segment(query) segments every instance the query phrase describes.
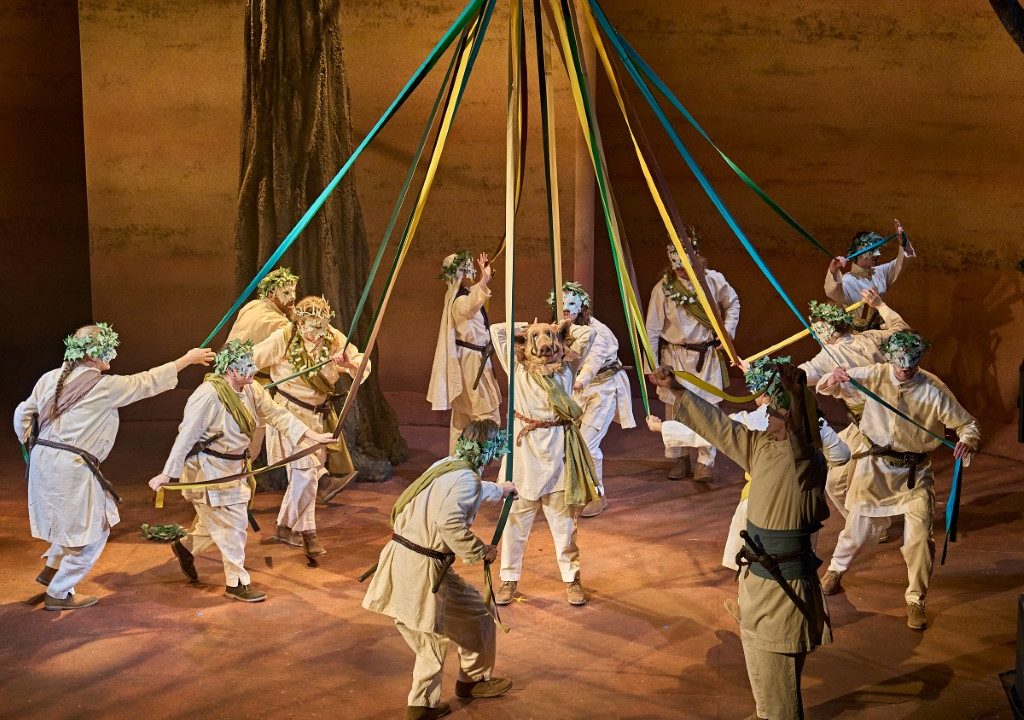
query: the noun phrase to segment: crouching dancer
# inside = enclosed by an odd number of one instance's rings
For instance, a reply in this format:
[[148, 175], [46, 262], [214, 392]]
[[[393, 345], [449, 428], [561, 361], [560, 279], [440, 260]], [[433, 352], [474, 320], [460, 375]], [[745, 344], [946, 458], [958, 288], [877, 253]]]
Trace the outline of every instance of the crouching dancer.
[[195, 348], [180, 358], [147, 371], [127, 376], [105, 374], [117, 353], [118, 336], [109, 325], [103, 323], [82, 327], [65, 340], [64, 367], [49, 371], [37, 381], [30, 397], [15, 408], [14, 427], [20, 441], [29, 448], [28, 505], [32, 536], [51, 543], [44, 568], [35, 580], [47, 587], [44, 609], [53, 611], [81, 609], [96, 604], [97, 597], [75, 594], [74, 588], [95, 566], [110, 534], [110, 528], [120, 522], [116, 504], [120, 500], [111, 484], [104, 478], [99, 467], [112, 449], [119, 426], [118, 408], [175, 388], [179, 371], [192, 364], [208, 364], [213, 358], [213, 351]]
[[249, 467], [248, 447], [254, 432], [262, 425], [270, 425], [295, 445], [302, 439], [320, 444], [333, 442], [333, 435], [311, 430], [296, 417], [273, 401], [258, 383], [252, 383], [256, 368], [252, 356], [252, 343], [233, 340], [216, 356], [215, 369], [192, 394], [187, 402], [178, 434], [162, 472], [150, 480], [149, 485], [154, 491], [180, 477], [182, 483], [209, 483], [202, 487], [183, 490], [183, 496], [192, 502], [196, 512], [195, 524], [185, 537], [173, 543], [172, 549], [185, 576], [191, 581], [199, 581], [193, 558], [214, 544], [221, 552], [225, 572], [227, 597], [247, 602], [260, 602], [267, 594], [251, 587], [249, 574], [244, 567], [248, 506], [255, 484], [250, 475], [221, 483], [211, 482], [243, 472]]
[[767, 431], [753, 431], [730, 419], [725, 413], [680, 385], [670, 367], [663, 366], [649, 377], [656, 386], [671, 389], [676, 397], [677, 420], [692, 428], [742, 467], [752, 478], [748, 499], [744, 559], [745, 571], [740, 574], [739, 599], [741, 638], [749, 678], [756, 705], [756, 718], [775, 720], [800, 720], [803, 716], [800, 682], [806, 655], [820, 645], [832, 642], [826, 605], [815, 573], [821, 562], [814, 554], [811, 537], [829, 514], [824, 497], [826, 465], [815, 439], [817, 434], [803, 371], [786, 364], [778, 368], [781, 377], [770, 382], [767, 389], [770, 399]]
[[461, 664], [455, 691], [459, 698], [485, 698], [501, 696], [513, 686], [507, 678], [491, 678], [496, 652], [496, 625], [480, 593], [449, 569], [457, 556], [467, 563], [493, 562], [497, 554], [496, 546], [486, 544], [469, 529], [482, 502], [497, 502], [514, 490], [511, 483], [497, 484], [481, 480], [481, 470], [492, 460], [506, 453], [507, 435], [491, 420], [471, 421], [457, 442], [454, 454], [435, 463], [400, 495], [390, 514], [394, 535], [381, 552], [374, 576], [362, 603], [365, 609], [391, 617], [416, 657], [405, 720], [425, 720], [450, 714], [450, 705], [440, 702], [443, 664], [450, 641], [456, 643]]

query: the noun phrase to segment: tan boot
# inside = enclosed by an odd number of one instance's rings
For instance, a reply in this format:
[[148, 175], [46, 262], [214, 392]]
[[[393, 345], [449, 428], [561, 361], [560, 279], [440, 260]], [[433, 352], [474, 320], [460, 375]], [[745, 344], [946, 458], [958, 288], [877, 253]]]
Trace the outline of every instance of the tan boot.
[[36, 582], [44, 586], [48, 586], [57, 572], [59, 568], [54, 568], [44, 564], [44, 567], [37, 577]]
[[433, 708], [424, 706], [407, 706], [405, 716], [405, 720], [431, 720], [449, 715], [452, 712], [449, 703], [442, 703]]
[[502, 606], [508, 605], [513, 602], [517, 589], [517, 581], [503, 581], [494, 596], [495, 604]]
[[301, 536], [285, 526], [276, 525], [272, 540], [294, 547], [302, 547], [303, 545]]
[[239, 582], [236, 586], [226, 586], [225, 596], [232, 599], [250, 603], [261, 602], [265, 600], [267, 596], [265, 592], [254, 588], [250, 585], [243, 584]]
[[829, 570], [821, 577], [821, 588], [824, 595], [835, 595], [843, 590], [841, 583], [842, 573], [835, 571]]
[[77, 610], [95, 605], [98, 601], [97, 597], [73, 594], [69, 592], [64, 598], [57, 598], [47, 593], [45, 597], [44, 609], [48, 611]]
[[927, 628], [928, 624], [924, 606], [917, 603], [908, 603], [907, 608], [907, 624], [911, 629], [920, 630]]
[[315, 530], [301, 532], [301, 536], [305, 555], [310, 558], [316, 557], [326, 554], [326, 549], [317, 536]]
[[491, 698], [501, 696], [512, 688], [512, 681], [506, 678], [491, 678], [491, 679], [476, 681], [465, 681], [457, 680], [455, 691], [457, 697], [465, 699], [474, 698]]
[[714, 479], [712, 468], [704, 463], [697, 462], [693, 477], [694, 481], [706, 484], [710, 484]]
[[583, 590], [578, 573], [576, 577], [571, 583], [566, 583], [567, 599], [569, 604], [575, 606], [580, 606], [585, 605], [587, 601], [587, 597]]
[[352, 482], [358, 474], [357, 470], [346, 475], [340, 476], [326, 475], [321, 478], [318, 487], [316, 501], [319, 504], [326, 504]]
[[691, 462], [688, 455], [681, 455], [676, 461], [673, 467], [668, 473], [668, 478], [671, 480], [680, 480], [685, 478], [691, 473]]
[[602, 496], [586, 504], [581, 512], [581, 517], [590, 518], [601, 514], [607, 509], [608, 503], [606, 499]]

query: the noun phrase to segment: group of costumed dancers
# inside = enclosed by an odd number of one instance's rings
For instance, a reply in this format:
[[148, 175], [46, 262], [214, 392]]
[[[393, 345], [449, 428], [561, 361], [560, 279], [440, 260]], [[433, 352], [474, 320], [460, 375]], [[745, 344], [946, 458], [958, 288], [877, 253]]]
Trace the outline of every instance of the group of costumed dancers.
[[[645, 329], [661, 365], [647, 375], [665, 406], [665, 418], [646, 417], [647, 427], [662, 436], [671, 479], [714, 484], [717, 453], [723, 453], [744, 469], [745, 481], [725, 545], [722, 564], [738, 572], [739, 597], [724, 604], [737, 621], [758, 719], [803, 718], [800, 681], [806, 655], [833, 638], [825, 597], [838, 592], [857, 552], [869, 542], [889, 542], [891, 519], [902, 516], [908, 626], [919, 631], [927, 626], [925, 602], [935, 551], [932, 535], [935, 490], [929, 454], [949, 429], [959, 437], [952, 455], [968, 462], [981, 440], [978, 424], [940, 379], [919, 367], [929, 343], [882, 299], [915, 251], [897, 223], [897, 257], [880, 265], [879, 233], [857, 232], [847, 254], [830, 262], [823, 289], [831, 302], [811, 302], [809, 320], [823, 350], [802, 363], [769, 355], [742, 366], [757, 408], [727, 415], [713, 391], [728, 386], [728, 361], [674, 245], [667, 248], [670, 266], [652, 289]], [[447, 286], [427, 398], [434, 410], [451, 412], [448, 452], [401, 493], [389, 516], [394, 533], [382, 550], [362, 606], [390, 617], [416, 656], [405, 716], [409, 720], [443, 717], [452, 710], [441, 698], [442, 667], [450, 642], [458, 647], [460, 666], [455, 692], [459, 698], [495, 698], [513, 687], [509, 679], [495, 676], [497, 609], [518, 597], [526, 546], [536, 516], [542, 510], [552, 536], [556, 560], [569, 605], [585, 605], [577, 524], [608, 508], [601, 444], [612, 423], [635, 428], [630, 387], [612, 331], [593, 316], [591, 298], [580, 284], [568, 281], [560, 288], [562, 316], [552, 323], [490, 323], [486, 311], [493, 271], [487, 256], [461, 251], [444, 258], [441, 276]], [[193, 349], [178, 359], [131, 376], [109, 374], [119, 337], [106, 323], [82, 327], [67, 339], [63, 366], [45, 373], [13, 415], [15, 431], [29, 451], [28, 504], [32, 536], [50, 543], [38, 582], [46, 587], [45, 610], [89, 608], [98, 598], [74, 592], [98, 560], [118, 515], [118, 495], [99, 469], [117, 437], [118, 408], [172, 389], [186, 365], [214, 365], [187, 401], [179, 431], [161, 471], [148, 483], [155, 492], [178, 488], [195, 509], [195, 524], [170, 547], [188, 581], [199, 581], [194, 557], [215, 545], [223, 561], [226, 597], [250, 603], [265, 600], [244, 566], [253, 483], [251, 458], [264, 451], [269, 464], [287, 460], [288, 483], [270, 540], [296, 546], [311, 560], [327, 552], [316, 531], [316, 512], [357, 475], [338, 427], [335, 387], [344, 373], [359, 384], [371, 370], [368, 360], [332, 323], [333, 312], [324, 297], [295, 298], [299, 278], [283, 267], [261, 280], [257, 297], [240, 310], [223, 350]], [[721, 273], [709, 269], [698, 253], [697, 266], [726, 333], [735, 338], [740, 318], [740, 299]], [[471, 527], [480, 505], [511, 497], [511, 510], [499, 548], [476, 536]], [[820, 577], [815, 539], [829, 513], [826, 496], [845, 521], [830, 563]], [[468, 564], [500, 562], [500, 584], [481, 593], [451, 569], [456, 557]], [[501, 391], [494, 373], [494, 358], [515, 381], [512, 428], [501, 429]], [[841, 399], [851, 422], [836, 433], [817, 410], [814, 393]], [[516, 448], [510, 483], [482, 480], [485, 466], [505, 462], [510, 437]], [[915, 421], [910, 423], [870, 396], [877, 396]], [[703, 389], [685, 381], [696, 375]]]

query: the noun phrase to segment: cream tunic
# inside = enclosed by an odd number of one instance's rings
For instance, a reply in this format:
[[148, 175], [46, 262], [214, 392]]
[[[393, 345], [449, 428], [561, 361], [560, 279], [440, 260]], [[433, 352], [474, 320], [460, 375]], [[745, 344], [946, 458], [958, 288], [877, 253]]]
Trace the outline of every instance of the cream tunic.
[[[978, 423], [960, 404], [948, 388], [929, 373], [920, 370], [911, 380], [901, 382], [896, 378], [891, 364], [875, 364], [870, 366], [848, 369], [847, 373], [881, 398], [937, 435], [943, 437], [947, 428], [955, 431], [960, 441], [976, 450], [980, 442], [980, 429]], [[922, 501], [930, 503], [934, 501], [933, 477], [929, 461], [917, 467], [915, 487], [908, 488], [908, 469], [891, 466], [884, 458], [867, 456], [858, 460], [846, 498], [846, 509], [863, 515], [880, 517], [901, 514]], [[840, 397], [860, 396], [865, 405], [859, 428], [865, 439], [860, 448], [850, 448], [855, 453], [868, 447], [868, 441], [904, 452], [926, 453], [940, 446], [940, 441], [903, 419], [879, 403], [870, 400], [849, 384], [835, 385], [830, 384], [831, 375], [818, 382], [818, 393]]]
[[[479, 372], [483, 354], [472, 349], [455, 345], [448, 348], [448, 352], [453, 354], [459, 369], [449, 368], [446, 377], [442, 379], [439, 373], [431, 379], [428, 396], [434, 410], [447, 410], [457, 404], [462, 412], [473, 417], [485, 417], [491, 414], [500, 406], [501, 392], [493, 371], [492, 361], [488, 360], [476, 390], [473, 385]], [[444, 311], [450, 313], [450, 326], [454, 331], [454, 339], [483, 347], [489, 343], [490, 336], [482, 311], [491, 293], [489, 289], [474, 284], [466, 294], [458, 295]], [[435, 386], [444, 380], [448, 383], [443, 392]], [[451, 342], [440, 337], [439, 342]]]
[[[852, 304], [862, 299], [861, 292], [873, 287], [879, 294], [884, 296], [900, 274], [906, 259], [915, 257], [915, 254], [907, 254], [901, 244], [895, 260], [870, 268], [863, 268], [851, 262], [849, 271], [844, 273], [840, 272], [840, 280], [836, 281], [831, 272], [826, 271], [824, 290], [828, 298], [845, 306]], [[863, 320], [868, 318], [872, 309], [865, 304], [857, 312], [857, 317]]]
[[[28, 500], [31, 531], [34, 537], [68, 547], [84, 546], [98, 541], [107, 527], [119, 523], [119, 515], [113, 499], [108, 496], [80, 457], [70, 452], [37, 445], [32, 449], [28, 487]], [[174, 388], [177, 384], [177, 372], [173, 362], [133, 375], [104, 375], [90, 392], [76, 405], [42, 431], [41, 438], [74, 446], [92, 454], [101, 462], [105, 460], [114, 444], [119, 426], [118, 408]], [[14, 415], [14, 429], [20, 441], [26, 442], [31, 431], [32, 419], [53, 395], [62, 369], [58, 368], [43, 375], [36, 384], [29, 398], [17, 406]], [[67, 382], [88, 370], [85, 366], [78, 366], [68, 375]]]
[[[209, 438], [218, 433], [223, 434], [209, 447], [222, 453], [239, 454], [248, 447], [250, 439], [241, 429], [220, 399], [212, 383], [204, 382], [192, 394], [187, 402], [177, 436], [162, 472], [171, 478], [180, 478], [181, 482], [199, 482], [228, 476], [243, 471], [243, 461], [218, 458], [205, 453], [186, 457], [196, 443]], [[237, 395], [259, 424], [273, 427], [293, 444], [297, 444], [308, 428], [296, 417], [278, 405], [258, 383], [252, 382]], [[218, 507], [248, 502], [251, 494], [246, 478], [239, 478], [225, 487], [182, 491], [184, 497], [193, 502]]]
[[[253, 353], [254, 362], [258, 368], [267, 370], [275, 382], [296, 372], [286, 350], [293, 330], [290, 325], [255, 346]], [[326, 400], [327, 396], [317, 391], [300, 378], [294, 378], [277, 386], [283, 391], [303, 402], [318, 406]], [[312, 429], [323, 432], [332, 432], [324, 423], [324, 416], [295, 404], [279, 393], [274, 400]], [[268, 439], [268, 461], [278, 462], [294, 451], [294, 443], [275, 435]], [[317, 370], [332, 386], [340, 378], [341, 370], [332, 362]], [[335, 328], [330, 328], [333, 335], [330, 348], [330, 355], [340, 352], [346, 341], [346, 336]], [[353, 345], [349, 344], [346, 350], [346, 357], [358, 367], [365, 356]], [[297, 462], [303, 467], [311, 466], [317, 462], [315, 453]], [[363, 377], [363, 381], [369, 376], [372, 364], [368, 360]], [[356, 371], [346, 371], [353, 378]]]
[[[548, 428], [539, 428], [525, 434], [520, 444], [516, 444], [512, 480], [522, 498], [533, 501], [554, 492], [562, 491], [566, 480], [564, 430], [561, 425]], [[543, 387], [517, 362], [515, 368], [515, 411], [533, 420], [552, 421], [557, 419]], [[491, 325], [491, 335], [499, 359], [507, 374], [509, 342], [505, 323]], [[589, 342], [591, 331], [588, 327], [571, 326], [568, 345], [580, 354]], [[552, 375], [558, 385], [571, 397], [573, 390], [573, 373], [570, 365], [566, 364]], [[522, 421], [516, 418], [512, 429], [513, 437], [517, 438], [523, 426]], [[504, 458], [498, 476], [504, 478]], [[525, 329], [526, 323], [516, 323], [516, 329]]]
[[[684, 343], [701, 343], [714, 339], [714, 334], [702, 325], [688, 312], [665, 295], [661, 279], [652, 290], [646, 321], [646, 330], [651, 347], [657, 352], [659, 340], [664, 341], [660, 354], [660, 362], [678, 370], [686, 370], [718, 388], [722, 388], [722, 369], [718, 353], [712, 349], [706, 355], [704, 364], [700, 372], [695, 369], [701, 353], [677, 346]], [[708, 299], [717, 304], [726, 330], [730, 337], [735, 337], [740, 314], [740, 302], [736, 293], [721, 273], [707, 269], [705, 277], [712, 296]], [[672, 392], [659, 387], [657, 396], [668, 405], [673, 401]], [[688, 385], [698, 395], [713, 403], [719, 403], [721, 399]], [[684, 277], [680, 282], [692, 292], [692, 284]]]
[[247, 303], [240, 309], [228, 336], [228, 340], [251, 341], [258, 344], [269, 337], [276, 331], [288, 327], [290, 322], [287, 316], [279, 310], [270, 299], [262, 299], [258, 298]]
[[[880, 345], [895, 332], [909, 330], [910, 327], [903, 318], [883, 302], [879, 307], [878, 311], [886, 326], [884, 330], [870, 330], [858, 333], [848, 333], [827, 346], [811, 359], [798, 366], [806, 372], [808, 386], [815, 386], [820, 379], [835, 370], [838, 365], [844, 368], [857, 367], [887, 362]], [[863, 403], [854, 403], [858, 408]]]
[[[482, 481], [477, 473], [469, 470], [458, 470], [441, 475], [411, 501], [395, 519], [394, 533], [418, 545], [444, 553], [453, 552], [466, 563], [476, 563], [483, 558], [485, 543], [469, 529], [482, 502], [499, 502], [502, 497], [501, 487], [493, 483]], [[381, 552], [377, 568], [361, 605], [366, 609], [387, 615], [416, 630], [433, 633], [444, 633], [443, 620], [447, 586], [443, 583], [436, 594], [431, 591], [440, 571], [440, 562], [390, 541]]]
[[573, 397], [581, 407], [585, 406], [589, 397], [595, 395], [599, 398], [598, 402], [601, 407], [615, 406], [614, 420], [624, 429], [637, 427], [633, 413], [630, 383], [625, 371], [620, 371], [607, 378], [594, 383], [594, 378], [602, 368], [618, 360], [618, 341], [609, 328], [592, 316], [589, 323], [591, 338], [580, 363], [575, 384], [583, 385], [583, 389]]

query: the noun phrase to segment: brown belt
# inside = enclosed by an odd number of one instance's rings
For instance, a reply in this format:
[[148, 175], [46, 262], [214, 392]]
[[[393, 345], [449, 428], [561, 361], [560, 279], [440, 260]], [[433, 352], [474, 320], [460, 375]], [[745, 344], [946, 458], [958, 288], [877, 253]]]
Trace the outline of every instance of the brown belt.
[[432, 592], [437, 593], [449, 569], [454, 562], [456, 557], [455, 553], [451, 552], [446, 553], [422, 546], [407, 539], [393, 532], [392, 541], [412, 551], [432, 559], [441, 563], [441, 569], [439, 574], [432, 587]]
[[895, 450], [888, 446], [880, 446], [873, 444], [869, 449], [857, 453], [852, 456], [852, 460], [860, 459], [869, 456], [883, 457], [893, 466], [909, 469], [908, 489], [914, 489], [916, 482], [916, 473], [919, 466], [923, 466], [929, 463], [929, 457], [927, 453], [920, 453]]
[[566, 426], [570, 424], [570, 421], [558, 419], [554, 420], [538, 420], [530, 418], [516, 411], [514, 414], [524, 425], [517, 436], [516, 443], [516, 447], [520, 446], [524, 436], [528, 433], [538, 429]]
[[480, 367], [474, 380], [472, 387], [473, 391], [477, 389], [489, 359], [495, 354], [495, 348], [489, 340], [486, 345], [481, 346], [461, 340], [456, 339], [456, 345], [482, 354]]
[[113, 486], [103, 475], [100, 468], [100, 461], [92, 454], [82, 449], [68, 444], [46, 440], [39, 438], [34, 438], [30, 444], [30, 448], [37, 445], [70, 452], [81, 457], [85, 464], [104, 490], [109, 493], [114, 500], [118, 504], [122, 502], [122, 498], [118, 495]]
[[709, 351], [717, 347], [722, 343], [717, 339], [713, 339], [708, 341], [700, 343], [667, 343], [676, 347], [680, 347], [686, 350], [699, 353], [699, 357], [695, 368], [698, 373], [703, 369]]
[[290, 402], [298, 406], [321, 415], [326, 416], [330, 414], [333, 406], [333, 402], [343, 396], [339, 394], [330, 394], [322, 403], [315, 405], [301, 400], [284, 391], [278, 385], [277, 390], [279, 394]]

